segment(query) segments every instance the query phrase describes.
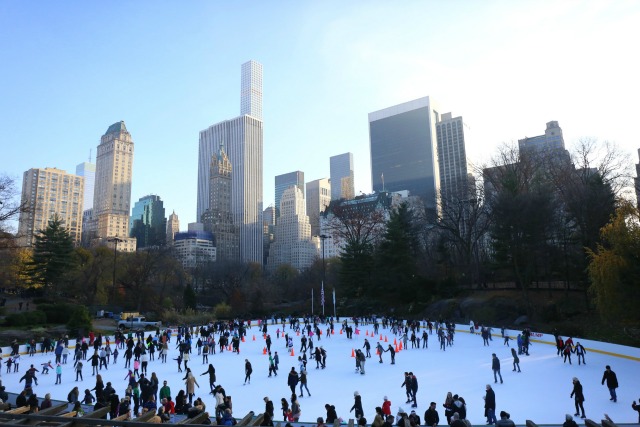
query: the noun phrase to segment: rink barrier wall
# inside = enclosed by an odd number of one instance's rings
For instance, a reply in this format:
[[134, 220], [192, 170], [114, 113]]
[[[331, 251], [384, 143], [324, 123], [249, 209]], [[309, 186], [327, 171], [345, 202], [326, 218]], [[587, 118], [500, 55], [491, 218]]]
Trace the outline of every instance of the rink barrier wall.
[[[587, 355], [591, 352], [630, 360], [640, 362], [640, 348], [626, 346], [604, 342], [583, 339], [581, 340], [574, 337], [574, 344], [580, 341], [587, 351]], [[538, 344], [543, 344], [556, 346], [555, 337], [551, 334], [547, 334], [536, 332], [532, 332], [530, 342]], [[511, 340], [516, 344], [517, 335], [521, 333], [521, 330], [506, 329], [505, 332], [507, 332]], [[461, 324], [456, 324], [455, 332], [470, 333], [470, 326], [466, 326]], [[2, 358], [10, 357], [11, 347], [5, 347], [0, 348], [0, 353]], [[28, 355], [26, 344], [20, 344], [19, 351], [21, 355]], [[68, 349], [75, 349], [76, 339], [70, 339]], [[492, 332], [491, 336], [501, 340], [503, 339], [500, 333]], [[280, 323], [273, 324], [269, 323], [268, 326], [280, 326]], [[499, 328], [491, 326], [492, 330], [501, 330]], [[71, 351], [68, 358], [74, 358]], [[171, 327], [172, 331], [176, 331], [177, 327]], [[42, 343], [38, 341], [37, 346], [40, 347]], [[252, 322], [252, 326], [257, 327], [257, 324]], [[107, 334], [104, 336], [112, 336], [115, 334]], [[479, 328], [475, 332], [479, 335]], [[54, 358], [56, 356], [50, 352]], [[347, 323], [353, 323], [351, 320]], [[371, 326], [371, 324], [367, 324], [366, 326]], [[144, 331], [147, 333], [152, 331]], [[41, 352], [37, 349], [37, 353]]]

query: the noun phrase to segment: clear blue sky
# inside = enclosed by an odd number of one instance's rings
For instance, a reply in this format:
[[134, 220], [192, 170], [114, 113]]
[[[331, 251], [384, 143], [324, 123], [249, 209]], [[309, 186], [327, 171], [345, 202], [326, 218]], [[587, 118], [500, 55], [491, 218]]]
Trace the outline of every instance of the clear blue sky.
[[302, 169], [307, 181], [329, 176], [329, 157], [349, 151], [355, 154], [356, 193], [371, 191], [367, 113], [429, 94], [447, 111], [463, 116], [471, 129], [467, 144], [470, 161], [482, 165], [499, 144], [543, 133], [546, 121], [558, 120], [569, 147], [582, 136], [614, 141], [629, 155], [629, 164], [637, 163], [638, 133], [640, 6], [638, 1], [341, 1], [174, 1], [110, 1], [106, 2], [2, 0], [0, 4], [0, 81], [1, 171], [21, 180], [23, 171], [33, 167], [57, 167], [73, 173], [77, 164], [88, 159], [109, 125], [123, 119], [135, 142], [132, 203], [147, 194], [159, 194], [168, 212], [177, 211], [183, 227], [195, 220], [198, 132], [213, 124], [239, 115], [240, 64], [252, 58], [264, 64], [264, 207], [274, 200], [274, 175]]

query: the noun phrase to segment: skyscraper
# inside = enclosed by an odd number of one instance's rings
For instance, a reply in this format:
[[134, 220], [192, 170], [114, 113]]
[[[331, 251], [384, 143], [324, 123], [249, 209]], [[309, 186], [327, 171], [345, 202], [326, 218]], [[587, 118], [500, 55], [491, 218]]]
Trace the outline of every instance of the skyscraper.
[[94, 188], [96, 167], [95, 164], [88, 162], [84, 162], [76, 165], [76, 175], [80, 176], [84, 178], [84, 183], [83, 210], [91, 209], [93, 208]]
[[132, 169], [133, 163], [134, 145], [130, 134], [127, 130], [123, 120], [110, 126], [102, 137], [97, 152], [94, 197], [93, 216], [97, 224], [96, 229], [97, 239], [94, 244], [106, 243], [117, 238], [119, 239], [114, 242], [121, 251], [136, 251], [136, 238], [129, 238], [129, 216], [131, 200]]
[[353, 153], [346, 153], [330, 157], [331, 200], [344, 199], [352, 199], [355, 195], [354, 180]]
[[436, 124], [439, 120], [439, 112], [429, 97], [425, 97], [377, 111], [369, 114], [369, 124], [372, 188], [375, 192], [408, 190], [412, 196], [419, 196], [433, 215], [439, 208], [440, 179], [436, 135]]
[[281, 211], [279, 209], [281, 197], [284, 191], [288, 188], [294, 186], [298, 187], [301, 191], [304, 198], [305, 190], [304, 172], [300, 171], [292, 172], [275, 176], [275, 197], [276, 219], [276, 223]]
[[469, 194], [471, 180], [468, 171], [465, 142], [465, 125], [461, 116], [453, 118], [451, 113], [446, 113], [441, 116], [441, 121], [436, 123], [437, 137], [437, 147], [439, 158], [440, 193], [442, 198], [448, 197], [452, 197], [457, 200], [466, 200]]
[[270, 247], [267, 268], [273, 271], [280, 265], [289, 264], [298, 271], [311, 266], [318, 253], [318, 238], [312, 238], [311, 229], [307, 215], [305, 201], [302, 191], [296, 186], [291, 186], [283, 192], [280, 205], [281, 215], [275, 226], [275, 239]]
[[316, 236], [320, 235], [320, 215], [331, 202], [331, 185], [330, 180], [326, 178], [323, 178], [306, 183], [306, 201], [307, 213], [311, 227], [311, 232], [312, 236]]
[[130, 221], [130, 237], [137, 238], [137, 249], [155, 247], [165, 246], [166, 242], [166, 221], [164, 205], [159, 196], [155, 195], [148, 195], [141, 198], [134, 205]]
[[250, 61], [242, 65], [241, 106], [241, 116], [218, 123], [200, 132], [199, 145], [197, 217], [200, 218], [209, 206], [210, 190], [210, 162], [220, 143], [224, 142], [232, 169], [231, 207], [233, 214], [233, 222], [238, 227], [240, 255], [240, 261], [263, 264], [263, 225], [262, 221], [263, 199], [263, 133], [262, 110], [262, 65], [254, 61]]
[[48, 223], [55, 215], [62, 220], [65, 227], [76, 245], [80, 244], [82, 225], [82, 210], [84, 187], [84, 178], [66, 172], [55, 168], [34, 168], [24, 172], [21, 199], [29, 207], [28, 211], [20, 212], [18, 230], [19, 242], [20, 246], [32, 246], [35, 241], [34, 236], [41, 230], [47, 229]]
[[550, 151], [565, 150], [565, 146], [563, 137], [563, 133], [558, 121], [551, 121], [546, 124], [545, 134], [533, 137], [528, 137], [518, 140], [519, 149], [522, 154], [526, 152], [535, 152], [540, 153]]
[[166, 233], [167, 241], [167, 245], [172, 245], [174, 241], [175, 234], [179, 232], [180, 225], [178, 215], [173, 211], [169, 216], [167, 223]]
[[215, 240], [217, 260], [232, 261], [237, 261], [239, 258], [239, 252], [238, 231], [233, 221], [233, 217], [231, 205], [232, 187], [232, 166], [221, 144], [216, 155], [212, 156], [210, 167], [210, 184], [209, 207], [202, 216], [201, 221], [203, 223], [205, 231], [213, 233]]

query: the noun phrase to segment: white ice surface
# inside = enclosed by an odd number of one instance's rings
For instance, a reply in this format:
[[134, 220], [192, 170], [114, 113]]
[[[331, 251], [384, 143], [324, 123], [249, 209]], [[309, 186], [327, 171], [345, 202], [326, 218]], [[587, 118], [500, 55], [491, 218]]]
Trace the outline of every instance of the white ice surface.
[[[483, 396], [486, 384], [492, 384], [496, 395], [497, 413], [504, 409], [518, 425], [530, 419], [539, 424], [562, 424], [565, 414], [574, 414], [574, 401], [570, 396], [573, 376], [578, 377], [584, 386], [586, 417], [600, 422], [606, 412], [616, 423], [638, 423], [638, 413], [631, 409], [631, 401], [640, 399], [640, 349], [574, 338], [586, 347], [586, 365], [579, 366], [574, 354], [572, 365], [564, 364], [556, 352], [552, 336], [537, 334], [530, 349], [530, 356], [520, 355], [521, 373], [512, 372], [512, 359], [510, 350], [495, 331], [490, 347], [483, 346], [480, 335], [469, 335], [468, 326], [458, 325], [454, 345], [443, 351], [439, 350], [436, 334], [429, 336], [429, 349], [404, 349], [396, 355], [396, 364], [391, 366], [389, 353], [383, 353], [384, 364], [378, 364], [375, 347], [381, 336], [369, 337], [372, 348], [372, 359], [367, 359], [365, 375], [355, 374], [355, 359], [351, 357], [352, 349], [362, 348], [366, 332], [372, 334], [373, 326], [360, 326], [360, 335], [350, 340], [337, 329], [331, 338], [314, 339], [315, 345], [322, 345], [327, 351], [327, 369], [315, 370], [315, 360], [308, 360], [308, 386], [312, 396], [299, 399], [302, 410], [301, 421], [312, 423], [320, 416], [325, 417], [325, 403], [335, 404], [338, 415], [346, 421], [355, 414], [350, 411], [355, 390], [360, 393], [367, 420], [372, 421], [376, 406], [381, 406], [385, 395], [391, 400], [394, 415], [400, 406], [408, 412], [412, 409], [401, 386], [405, 370], [415, 372], [419, 382], [417, 411], [422, 419], [430, 401], [436, 402], [442, 425], [446, 423], [442, 406], [448, 391], [463, 396], [467, 404], [468, 418], [473, 425], [485, 425]], [[263, 355], [264, 341], [256, 326], [249, 330], [246, 342], [242, 343], [240, 355], [228, 351], [209, 356], [209, 361], [216, 368], [217, 380], [233, 398], [233, 415], [239, 419], [252, 410], [257, 414], [264, 411], [263, 397], [269, 396], [276, 409], [276, 421], [281, 421], [280, 398], [291, 398], [286, 377], [292, 366], [298, 368], [299, 336], [295, 336], [294, 358], [287, 353], [283, 337], [276, 339], [276, 329], [282, 325], [269, 325], [269, 333], [273, 339], [272, 350], [280, 354], [280, 368], [278, 377], [268, 378], [268, 357]], [[39, 384], [34, 390], [40, 398], [49, 392], [54, 399], [65, 400], [69, 390], [78, 384], [82, 396], [85, 388], [93, 388], [95, 383], [90, 366], [83, 366], [84, 382], [76, 384], [71, 354], [68, 365], [63, 365], [63, 385], [55, 385], [55, 371], [48, 375], [38, 374]], [[148, 372], [156, 372], [161, 382], [167, 379], [174, 397], [183, 385], [183, 374], [177, 372], [174, 332], [167, 364], [150, 360]], [[6, 365], [2, 364], [2, 380], [8, 392], [19, 392], [24, 385], [17, 382], [31, 363], [41, 370], [40, 364], [54, 359], [53, 354], [45, 355], [39, 353], [33, 357], [22, 355], [19, 373], [6, 374]], [[190, 364], [200, 386], [195, 395], [202, 397], [209, 411], [213, 413], [214, 399], [209, 393], [208, 376], [200, 376], [208, 367], [197, 354], [195, 343]], [[126, 387], [123, 353], [121, 349], [118, 363], [101, 372], [104, 382], [110, 381], [121, 397]], [[616, 373], [620, 384], [617, 403], [610, 402], [608, 389], [600, 382], [607, 363]], [[490, 357], [494, 351], [500, 359], [504, 384], [494, 384]], [[253, 373], [250, 385], [243, 385], [245, 357], [252, 361]], [[381, 328], [382, 338], [385, 347], [395, 339], [390, 331]], [[518, 331], [510, 331], [510, 336], [516, 338]]]

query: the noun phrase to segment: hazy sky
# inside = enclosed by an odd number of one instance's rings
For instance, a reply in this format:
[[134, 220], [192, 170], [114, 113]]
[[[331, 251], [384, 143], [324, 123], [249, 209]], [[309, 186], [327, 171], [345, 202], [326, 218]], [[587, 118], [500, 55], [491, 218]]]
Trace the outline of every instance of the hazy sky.
[[371, 191], [367, 113], [428, 95], [455, 116], [462, 115], [471, 129], [466, 145], [470, 162], [483, 164], [500, 144], [543, 133], [546, 121], [559, 120], [568, 148], [582, 136], [614, 141], [629, 155], [629, 164], [636, 163], [640, 139], [635, 128], [640, 98], [638, 44], [640, 40], [640, 1], [341, 1], [105, 1], [101, 2], [0, 0], [0, 81], [1, 171], [22, 180], [22, 172], [33, 167], [57, 167], [74, 173], [76, 165], [94, 156], [101, 137], [110, 124], [124, 119], [135, 143], [132, 204], [146, 194], [159, 194], [168, 213], [175, 209], [183, 227], [196, 220], [196, 186], [199, 130], [240, 114], [240, 64], [252, 58], [264, 64], [264, 207], [274, 201], [274, 175], [302, 169], [307, 181], [329, 176], [329, 156], [351, 151], [355, 158], [356, 193]]

